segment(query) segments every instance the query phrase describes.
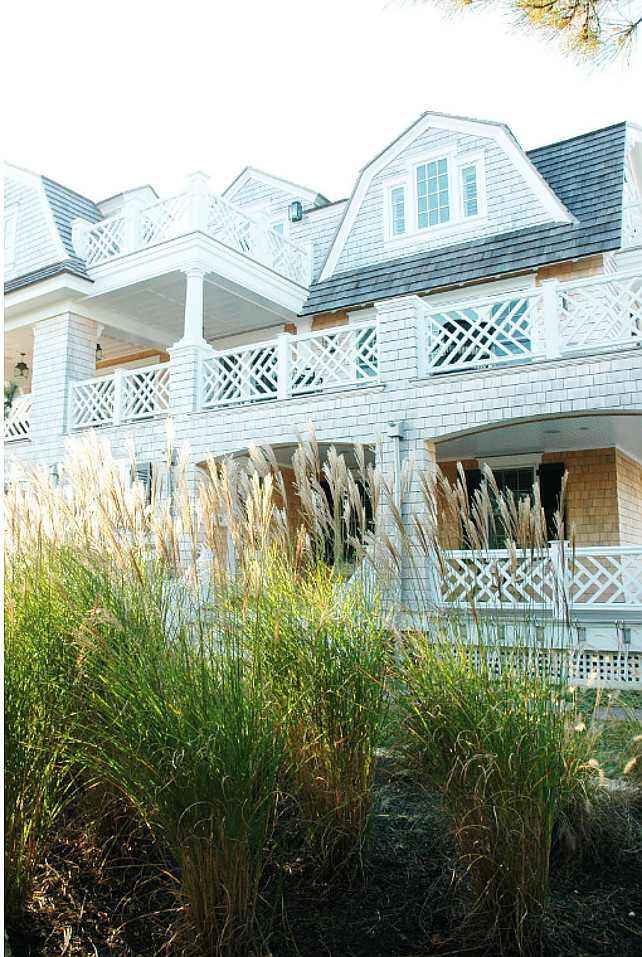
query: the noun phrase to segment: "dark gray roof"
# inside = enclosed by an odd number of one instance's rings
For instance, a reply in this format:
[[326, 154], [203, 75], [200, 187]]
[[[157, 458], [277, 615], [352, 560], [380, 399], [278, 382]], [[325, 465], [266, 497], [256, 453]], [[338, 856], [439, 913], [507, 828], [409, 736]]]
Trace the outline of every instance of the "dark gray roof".
[[78, 268], [82, 270], [82, 275], [86, 275], [84, 262], [76, 255], [72, 245], [71, 230], [71, 224], [73, 220], [81, 218], [93, 223], [98, 222], [102, 217], [97, 207], [93, 202], [77, 193], [43, 176], [41, 180], [52, 212], [55, 224], [70, 261], [77, 262]]
[[56, 228], [68, 258], [47, 265], [38, 269], [14, 278], [4, 283], [4, 292], [8, 293], [15, 290], [65, 272], [85, 279], [89, 279], [84, 261], [74, 253], [71, 236], [71, 223], [79, 217], [93, 223], [98, 222], [102, 217], [96, 205], [89, 199], [41, 175], [44, 191], [51, 210]]
[[532, 162], [577, 220], [576, 224], [554, 224], [515, 231], [418, 254], [336, 275], [312, 286], [302, 316], [369, 304], [390, 297], [431, 291], [460, 284], [527, 271], [543, 265], [601, 253], [620, 247], [626, 123], [619, 124], [531, 151], [527, 154]]
[[90, 281], [84, 266], [78, 267], [79, 260], [76, 258], [73, 260], [64, 260], [38, 269], [31, 272], [15, 278], [4, 283], [4, 290], [5, 294], [21, 288], [63, 273], [68, 273]]

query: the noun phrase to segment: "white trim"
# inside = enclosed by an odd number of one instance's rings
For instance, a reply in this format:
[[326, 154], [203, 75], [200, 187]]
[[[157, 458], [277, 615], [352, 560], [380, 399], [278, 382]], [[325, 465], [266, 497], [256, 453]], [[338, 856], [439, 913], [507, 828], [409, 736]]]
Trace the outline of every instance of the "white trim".
[[318, 280], [322, 282], [332, 276], [372, 180], [397, 156], [427, 130], [431, 128], [486, 137], [491, 140], [503, 150], [513, 162], [536, 197], [554, 222], [573, 223], [575, 219], [544, 179], [505, 126], [487, 121], [472, 120], [432, 113], [425, 113], [417, 121], [364, 168], [361, 172]]
[[517, 453], [513, 454], [495, 455], [476, 458], [479, 466], [482, 468], [487, 465], [494, 471], [498, 469], [525, 468], [531, 468], [536, 469], [543, 463], [541, 462], [543, 453]]

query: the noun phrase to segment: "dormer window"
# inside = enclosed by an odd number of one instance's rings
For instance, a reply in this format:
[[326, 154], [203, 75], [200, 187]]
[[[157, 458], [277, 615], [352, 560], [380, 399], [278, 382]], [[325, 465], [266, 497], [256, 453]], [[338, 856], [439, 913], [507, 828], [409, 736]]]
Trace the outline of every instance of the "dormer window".
[[469, 220], [478, 220], [486, 214], [484, 163], [484, 154], [480, 151], [459, 156], [455, 153], [426, 159], [408, 169], [404, 175], [385, 185], [386, 213], [385, 233], [387, 242], [399, 241], [418, 242], [428, 231], [441, 233], [463, 227]]

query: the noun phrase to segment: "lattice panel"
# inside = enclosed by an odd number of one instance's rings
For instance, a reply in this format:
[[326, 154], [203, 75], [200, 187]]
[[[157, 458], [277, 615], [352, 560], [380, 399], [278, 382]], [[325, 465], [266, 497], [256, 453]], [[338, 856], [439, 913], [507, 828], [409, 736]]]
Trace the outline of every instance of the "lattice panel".
[[429, 367], [434, 371], [443, 371], [476, 367], [487, 367], [532, 357], [532, 328], [540, 321], [541, 299], [538, 295], [501, 301], [491, 300], [454, 307], [445, 312], [433, 312], [428, 314], [427, 354]]
[[267, 234], [272, 265], [276, 271], [301, 285], [307, 286], [309, 282], [309, 261], [307, 251], [272, 230], [268, 230]]
[[570, 666], [570, 678], [573, 683], [604, 686], [625, 685], [642, 687], [642, 654], [633, 652], [578, 651], [572, 655]]
[[257, 258], [257, 224], [230, 204], [213, 194], [209, 194], [209, 215], [207, 229], [209, 235], [226, 245], [239, 251]]
[[114, 419], [115, 399], [115, 390], [114, 375], [105, 377], [74, 385], [72, 389], [71, 404], [71, 429], [88, 428], [112, 423]]
[[577, 550], [570, 571], [571, 576], [570, 597], [573, 606], [596, 605], [642, 605], [642, 549], [613, 548], [605, 549]]
[[124, 216], [117, 216], [98, 223], [86, 232], [86, 252], [84, 257], [87, 265], [97, 265], [123, 253], [126, 227], [126, 221]]
[[378, 331], [376, 326], [350, 328], [310, 336], [296, 337], [290, 345], [290, 390], [292, 394], [297, 394], [359, 384], [370, 381], [377, 381], [379, 372], [378, 363]]
[[29, 427], [31, 404], [31, 395], [14, 396], [10, 409], [4, 418], [4, 438], [5, 442], [13, 441], [27, 438], [29, 434]]
[[468, 604], [517, 607], [550, 606], [556, 598], [556, 583], [553, 566], [548, 556], [518, 555], [513, 558], [507, 550], [493, 550], [479, 555], [472, 552], [448, 553], [444, 556], [446, 571], [441, 584], [442, 601], [447, 604]]
[[170, 373], [168, 364], [130, 371], [123, 376], [122, 414], [124, 419], [133, 420], [149, 417], [167, 412], [169, 401], [169, 389]]
[[615, 279], [610, 276], [607, 281], [603, 280], [588, 284], [562, 287], [560, 318], [560, 336], [563, 351], [572, 351], [601, 346], [629, 345], [642, 342], [642, 291], [639, 281]]
[[139, 242], [141, 246], [148, 246], [179, 235], [187, 231], [188, 227], [188, 195], [185, 191], [144, 208], [139, 212], [138, 233]]
[[203, 380], [202, 407], [205, 409], [228, 405], [267, 399], [276, 397], [278, 389], [278, 357], [276, 343], [265, 346], [227, 352], [207, 359], [203, 365]]

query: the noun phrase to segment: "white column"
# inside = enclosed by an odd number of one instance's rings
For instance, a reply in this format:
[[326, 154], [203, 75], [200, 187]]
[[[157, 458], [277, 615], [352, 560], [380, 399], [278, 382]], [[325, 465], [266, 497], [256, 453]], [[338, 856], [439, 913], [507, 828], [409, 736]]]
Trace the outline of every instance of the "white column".
[[424, 342], [423, 333], [425, 306], [418, 296], [405, 296], [375, 303], [379, 326], [379, 360], [380, 378], [382, 382], [398, 380], [399, 369], [403, 368], [405, 374], [411, 379], [424, 374]]
[[206, 271], [202, 266], [191, 266], [183, 270], [186, 275], [186, 289], [184, 323], [184, 334], [182, 338], [176, 345], [204, 345], [203, 326], [204, 278]]

